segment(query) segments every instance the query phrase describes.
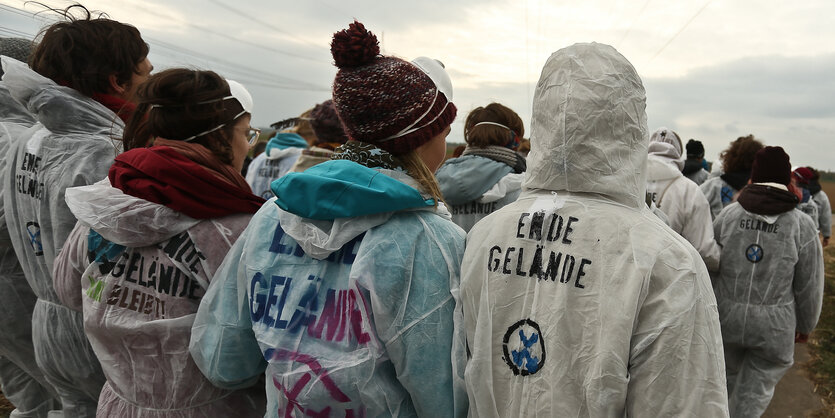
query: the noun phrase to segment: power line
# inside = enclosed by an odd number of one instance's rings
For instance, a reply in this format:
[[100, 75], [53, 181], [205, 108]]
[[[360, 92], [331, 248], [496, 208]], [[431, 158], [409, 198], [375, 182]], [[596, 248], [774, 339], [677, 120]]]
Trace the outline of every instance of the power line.
[[306, 40], [296, 36], [291, 32], [282, 30], [278, 28], [272, 23], [268, 22], [247, 14], [234, 7], [232, 7], [217, 0], [211, 0], [212, 3], [242, 17], [247, 20], [255, 22], [275, 32], [296, 40], [306, 45], [321, 48], [325, 48], [323, 45]]
[[[143, 38], [152, 44], [178, 53], [188, 55], [231, 70], [247, 77], [253, 77], [262, 78], [268, 80], [280, 80], [280, 82], [271, 82], [263, 81], [249, 84], [257, 84], [266, 87], [291, 90], [316, 91], [330, 91], [330, 88], [295, 79], [266, 72], [250, 68], [218, 57], [205, 54], [183, 47], [149, 37], [145, 36]], [[35, 13], [13, 7], [8, 5], [0, 4], [0, 8], [22, 16], [35, 18], [45, 22], [53, 22], [58, 19], [51, 20], [45, 19]], [[33, 36], [24, 32], [16, 31], [20, 34], [33, 38]], [[14, 29], [9, 28], [5, 28], [8, 33]]]
[[179, 24], [187, 26], [199, 31], [217, 36], [240, 43], [268, 51], [300, 59], [321, 63], [330, 63], [327, 61], [314, 58], [299, 54], [276, 48], [260, 44], [247, 40], [239, 38], [194, 24], [187, 21], [179, 21], [170, 17], [140, 6], [133, 6], [137, 9], [156, 16], [173, 21]]
[[642, 15], [648, 5], [650, 1], [651, 0], [646, 0], [641, 8], [639, 12], [631, 22], [627, 30], [621, 38], [616, 45], [618, 49], [620, 45], [623, 41], [630, 33], [635, 23]]
[[670, 45], [674, 39], [688, 27], [690, 23], [698, 17], [702, 12], [713, 0], [708, 0], [682, 27], [682, 28], [677, 31], [659, 50], [648, 62], [651, 62], [666, 49], [666, 47]]

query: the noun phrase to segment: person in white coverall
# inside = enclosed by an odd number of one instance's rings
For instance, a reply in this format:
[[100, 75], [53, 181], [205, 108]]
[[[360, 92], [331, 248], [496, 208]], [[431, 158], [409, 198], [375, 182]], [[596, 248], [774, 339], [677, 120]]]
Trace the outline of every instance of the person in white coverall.
[[530, 155], [521, 198], [477, 223], [468, 235], [462, 270], [461, 293], [470, 354], [465, 374], [472, 417], [517, 417], [540, 416], [567, 417], [722, 417], [728, 414], [719, 318], [707, 271], [696, 249], [650, 212], [645, 203], [647, 140], [644, 85], [632, 65], [611, 46], [593, 43], [573, 45], [553, 53], [545, 64], [534, 97]]
[[333, 84], [333, 103], [350, 139], [332, 158], [301, 173], [289, 173], [271, 184], [276, 197], [263, 205], [224, 261], [197, 311], [190, 348], [194, 360], [212, 383], [227, 388], [242, 387], [266, 375], [267, 417], [331, 416], [336, 417], [458, 417], [466, 415], [467, 399], [462, 375], [466, 358], [458, 290], [459, 271], [465, 233], [451, 221], [432, 173], [442, 163], [446, 149], [446, 139], [457, 110], [445, 91], [417, 66], [398, 58], [380, 55], [377, 39], [358, 22], [334, 35], [331, 49], [338, 71]]
[[719, 248], [714, 239], [710, 208], [707, 200], [697, 185], [682, 174], [681, 169], [684, 164], [682, 158], [682, 144], [678, 135], [673, 131], [666, 128], [660, 128], [651, 135], [647, 165], [647, 195], [667, 216], [667, 224], [695, 247], [701, 256], [709, 271], [717, 271], [719, 264]]
[[716, 237], [722, 249], [720, 271], [714, 287], [720, 313], [726, 365], [730, 413], [732, 417], [759, 417], [766, 409], [772, 397], [776, 384], [793, 363], [794, 342], [806, 342], [820, 315], [823, 291], [823, 266], [822, 249], [812, 219], [795, 208], [798, 198], [786, 188], [790, 183], [790, 160], [781, 147], [766, 147], [756, 154], [751, 175], [751, 184], [742, 189], [736, 203], [731, 204], [720, 213], [714, 223]]
[[119, 152], [123, 121], [131, 115], [133, 94], [140, 83], [148, 77], [153, 65], [147, 60], [148, 47], [135, 27], [104, 18], [93, 18], [82, 6], [74, 5], [67, 13], [80, 12], [81, 17], [57, 22], [46, 29], [30, 60], [33, 67], [2, 57], [5, 72], [3, 80], [13, 98], [34, 116], [38, 123], [12, 140], [7, 159], [3, 197], [6, 222], [11, 240], [28, 282], [38, 299], [32, 313], [32, 334], [37, 364], [59, 395], [65, 417], [92, 417], [105, 379], [98, 361], [83, 331], [82, 314], [62, 305], [53, 287], [52, 270], [54, 261], [76, 221], [64, 200], [65, 188], [92, 184], [105, 178], [115, 155]]
[[827, 195], [822, 189], [820, 183], [820, 175], [818, 171], [811, 167], [805, 167], [813, 173], [811, 179], [809, 182], [809, 190], [812, 195], [812, 198], [819, 208], [818, 212], [819, 220], [818, 218], [819, 230], [824, 238], [822, 244], [825, 248], [828, 245], [831, 234], [831, 226], [832, 210], [830, 202]]
[[436, 174], [446, 203], [451, 205], [452, 220], [467, 232], [477, 222], [491, 213], [515, 201], [521, 191], [521, 183], [526, 165], [524, 157], [517, 153], [519, 142], [524, 133], [524, 126], [520, 117], [511, 109], [498, 103], [491, 103], [486, 106], [476, 108], [467, 116], [464, 129], [467, 146], [460, 157], [448, 159], [438, 170]]
[[[55, 390], [47, 383], [43, 374], [36, 364], [32, 336], [32, 313], [37, 299], [26, 279], [13, 247], [2, 211], [2, 201], [0, 201], [0, 387], [5, 397], [16, 407], [9, 416], [13, 418], [36, 417], [46, 417], [50, 410], [60, 408]], [[4, 183], [6, 159], [12, 140], [20, 137], [22, 132], [32, 127], [36, 122], [35, 118], [13, 98], [4, 84], [0, 81], [0, 184]], [[25, 61], [34, 47], [33, 41], [17, 38], [1, 38], [0, 43], [0, 54]], [[0, 76], [4, 72], [0, 66]], [[5, 191], [0, 188], [0, 196]]]
[[240, 173], [251, 140], [258, 136], [249, 126], [253, 105], [251, 97], [243, 86], [206, 70], [170, 69], [151, 76], [137, 94], [137, 112], [125, 128], [125, 152], [117, 156], [106, 180], [94, 185], [67, 189], [66, 201], [78, 221], [55, 264], [54, 281], [56, 292], [66, 306], [83, 312], [85, 331], [108, 378], [99, 398], [97, 416], [129, 418], [263, 417], [266, 402], [262, 386], [234, 392], [213, 386], [198, 369], [188, 352], [192, 324], [199, 304], [224, 256], [264, 201], [253, 194]]

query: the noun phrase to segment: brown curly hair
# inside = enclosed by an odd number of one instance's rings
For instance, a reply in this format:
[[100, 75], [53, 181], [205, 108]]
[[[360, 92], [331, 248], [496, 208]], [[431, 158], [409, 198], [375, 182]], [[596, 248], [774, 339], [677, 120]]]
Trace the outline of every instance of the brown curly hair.
[[[525, 134], [523, 122], [516, 112], [505, 106], [498, 103], [491, 103], [484, 107], [478, 107], [470, 112], [465, 120], [464, 133], [465, 140], [469, 146], [480, 147], [484, 147], [492, 145], [504, 146], [516, 138], [521, 139]], [[505, 126], [511, 130], [512, 134], [505, 129], [501, 127], [493, 125], [481, 125], [477, 127], [475, 125], [481, 122], [491, 122], [500, 124]]]
[[725, 173], [738, 172], [751, 172], [755, 154], [765, 146], [750, 133], [748, 136], [740, 137], [730, 143], [729, 147], [720, 153], [720, 158], [722, 161], [722, 169]]
[[243, 109], [238, 100], [221, 100], [231, 94], [229, 84], [216, 72], [174, 68], [150, 76], [148, 80], [140, 86], [136, 94], [137, 109], [125, 127], [123, 142], [125, 152], [134, 148], [151, 146], [154, 139], [158, 137], [171, 140], [182, 140], [224, 124], [225, 128], [196, 137], [189, 142], [202, 145], [219, 158], [223, 163], [232, 164], [233, 154], [230, 140], [235, 122], [246, 115], [235, 118]]

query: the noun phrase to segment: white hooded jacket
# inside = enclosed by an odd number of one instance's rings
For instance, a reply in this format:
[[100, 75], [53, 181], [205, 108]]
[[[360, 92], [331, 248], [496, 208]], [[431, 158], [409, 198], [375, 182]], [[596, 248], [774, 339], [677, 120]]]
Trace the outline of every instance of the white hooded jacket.
[[68, 189], [66, 194], [68, 206], [79, 219], [55, 263], [54, 284], [58, 296], [65, 305], [84, 312], [84, 329], [108, 379], [99, 399], [98, 416], [127, 417], [213, 417], [224, 416], [257, 417], [263, 415], [266, 400], [261, 387], [235, 391], [215, 387], [200, 371], [188, 351], [192, 325], [199, 305], [212, 277], [230, 248], [249, 222], [251, 214], [235, 214], [216, 219], [198, 220], [162, 205], [125, 194], [105, 180], [94, 185]]
[[528, 169], [520, 199], [477, 223], [470, 232], [462, 266], [461, 292], [470, 358], [464, 375], [470, 401], [470, 416], [487, 417], [557, 416], [562, 417], [684, 416], [697, 417], [727, 416], [727, 400], [718, 313], [708, 274], [696, 250], [651, 213], [645, 203], [647, 140], [644, 86], [631, 64], [611, 47], [595, 43], [575, 45], [553, 53], [545, 65], [535, 93]]
[[[686, 178], [674, 164], [681, 159], [674, 159], [668, 156], [654, 154], [651, 149], [647, 162], [647, 194], [652, 200], [668, 217], [668, 225], [696, 248], [709, 270], [716, 271], [719, 266], [719, 258], [720, 250], [714, 239], [713, 230], [713, 223], [708, 202], [698, 185]], [[652, 145], [661, 145], [656, 142]]]

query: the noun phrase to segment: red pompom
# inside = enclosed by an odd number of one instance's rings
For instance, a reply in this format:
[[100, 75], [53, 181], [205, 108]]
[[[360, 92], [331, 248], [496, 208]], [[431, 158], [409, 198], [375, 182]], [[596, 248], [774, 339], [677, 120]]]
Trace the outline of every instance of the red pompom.
[[348, 28], [334, 34], [331, 44], [331, 52], [337, 67], [342, 68], [349, 68], [362, 66], [371, 63], [378, 56], [380, 51], [378, 39], [374, 34], [364, 28], [363, 24], [355, 20]]

